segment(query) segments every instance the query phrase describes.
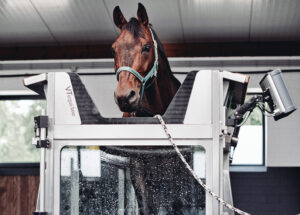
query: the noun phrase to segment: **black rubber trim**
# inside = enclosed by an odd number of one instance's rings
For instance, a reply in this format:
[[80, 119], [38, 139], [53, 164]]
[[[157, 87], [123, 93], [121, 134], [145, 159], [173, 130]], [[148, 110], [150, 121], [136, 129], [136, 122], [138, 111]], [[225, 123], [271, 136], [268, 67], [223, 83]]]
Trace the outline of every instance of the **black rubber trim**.
[[163, 117], [169, 125], [170, 124], [182, 124], [184, 120], [191, 93], [195, 79], [196, 75], [199, 71], [193, 71], [189, 73], [188, 74], [184, 81], [178, 90], [175, 96], [171, 102], [165, 113]]
[[20, 176], [31, 175], [35, 176], [39, 175], [39, 170], [40, 164], [38, 163], [1, 163], [0, 166], [0, 176]]
[[3, 100], [44, 100], [43, 96], [36, 94], [38, 95], [0, 95], [0, 101]]

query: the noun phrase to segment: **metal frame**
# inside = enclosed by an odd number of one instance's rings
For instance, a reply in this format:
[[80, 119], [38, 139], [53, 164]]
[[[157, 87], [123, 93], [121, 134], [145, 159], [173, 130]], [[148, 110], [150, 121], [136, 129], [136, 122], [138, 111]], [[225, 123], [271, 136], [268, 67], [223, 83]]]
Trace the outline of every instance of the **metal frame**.
[[[171, 146], [163, 130], [159, 124], [99, 125], [81, 125], [80, 120], [73, 120], [69, 124], [68, 109], [62, 109], [62, 102], [68, 102], [63, 100], [62, 92], [58, 90], [70, 85], [71, 82], [66, 79], [62, 82], [62, 76], [69, 76], [65, 73], [59, 73], [47, 73], [47, 84], [44, 85], [47, 102], [47, 115], [49, 118], [49, 125], [48, 138], [51, 143], [50, 148], [45, 149], [45, 158], [41, 158], [41, 162], [47, 166], [41, 165], [41, 174], [45, 173], [45, 179], [41, 178], [40, 187], [40, 206], [45, 206], [36, 209], [42, 212], [48, 212], [48, 214], [59, 214], [60, 206], [60, 155], [61, 149], [65, 146], [79, 146], [120, 145], [124, 146], [141, 145], [161, 145]], [[228, 89], [229, 81], [239, 82], [242, 75], [246, 81], [245, 75], [234, 74], [230, 75], [231, 80], [228, 80], [228, 75], [217, 70], [204, 70], [197, 73], [192, 92], [189, 105], [198, 105], [196, 109], [204, 111], [207, 116], [197, 122], [185, 120], [184, 124], [167, 125], [169, 131], [177, 145], [199, 145], [205, 148], [206, 166], [205, 174], [206, 176], [206, 184], [217, 194], [232, 204], [232, 199], [229, 174], [229, 154], [223, 151], [226, 146], [225, 139], [224, 130], [226, 130], [225, 121], [225, 115], [226, 109], [223, 105], [226, 94]], [[223, 207], [206, 192], [206, 214], [223, 214]], [[207, 84], [201, 88], [198, 82], [203, 79], [209, 80]], [[193, 114], [194, 108], [188, 108], [186, 115]], [[200, 94], [202, 98], [197, 97], [199, 90], [211, 93]], [[200, 100], [205, 101], [210, 108], [204, 108]], [[58, 118], [57, 113], [62, 111], [59, 116], [65, 116], [65, 119]], [[226, 195], [223, 193], [226, 188]], [[227, 214], [234, 214], [230, 212]]]
[[4, 91], [0, 90], [0, 101], [3, 100], [35, 100], [44, 99], [41, 96], [34, 92], [27, 90], [6, 90]]

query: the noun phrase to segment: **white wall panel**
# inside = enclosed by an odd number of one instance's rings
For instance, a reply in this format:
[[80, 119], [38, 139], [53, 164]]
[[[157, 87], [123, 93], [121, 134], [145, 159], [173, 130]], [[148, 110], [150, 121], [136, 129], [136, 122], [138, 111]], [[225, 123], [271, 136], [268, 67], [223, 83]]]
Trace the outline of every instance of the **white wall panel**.
[[181, 18], [180, 18], [178, 1], [172, 0], [154, 0], [150, 1], [144, 0], [140, 2], [142, 2], [147, 9], [148, 15], [150, 21], [153, 25], [153, 27], [161, 41], [165, 43], [182, 43], [184, 40], [183, 35], [183, 31], [181, 23]]
[[[288, 72], [282, 74], [292, 99], [298, 109], [290, 115], [276, 122], [273, 118], [267, 118], [267, 133], [266, 158], [267, 166], [274, 167], [287, 167], [291, 166], [298, 167], [300, 166], [300, 131], [300, 110], [299, 112], [300, 104], [300, 84], [299, 86], [300, 78], [300, 72]], [[255, 88], [259, 88], [259, 82], [262, 78], [264, 74], [251, 74], [250, 77], [249, 87]]]
[[112, 21], [109, 16], [103, 1], [95, 0], [89, 0], [85, 1], [79, 0], [32, 0], [32, 1], [51, 30], [55, 37], [61, 44], [72, 43], [110, 43], [117, 33], [114, 29]]
[[288, 41], [296, 40], [300, 41], [300, 0], [286, 0], [282, 1], [266, 0], [253, 0], [253, 12], [251, 24], [250, 39], [253, 41], [281, 41], [290, 40]]
[[0, 45], [11, 45], [30, 44], [35, 43], [54, 44], [55, 41], [49, 32], [47, 28], [41, 19], [33, 6], [29, 0], [0, 0]]
[[137, 17], [138, 2], [141, 2], [146, 8], [149, 20], [157, 34], [160, 40], [165, 43], [174, 43], [183, 42], [182, 32], [182, 28], [180, 22], [179, 10], [177, 1], [173, 0], [144, 0], [140, 1], [136, 0], [129, 1], [105, 0], [105, 4], [107, 5], [109, 11], [111, 11], [110, 15], [113, 20], [113, 9], [118, 5], [128, 22], [131, 17]]
[[203, 42], [220, 41], [224, 42], [229, 41], [244, 41], [248, 40], [249, 25], [251, 6], [251, 1], [231, 0], [221, 1], [223, 0], [196, 0], [192, 1], [180, 0], [180, 4], [182, 17], [185, 41], [188, 42]]
[[291, 166], [300, 167], [300, 155], [299, 157], [300, 149], [300, 110], [299, 112], [300, 104], [300, 95], [299, 97], [300, 87], [299, 83], [300, 81], [300, 73], [288, 73], [284, 75], [284, 79], [286, 83], [292, 98], [298, 110], [297, 110], [289, 116], [276, 122], [272, 119], [268, 119], [268, 129], [267, 162], [267, 166]]
[[[117, 0], [103, 0], [109, 12], [109, 16], [111, 17], [111, 20], [113, 20], [113, 11], [116, 6], [119, 6], [123, 14], [127, 21], [132, 17], [136, 17], [138, 4], [138, 0], [123, 1]], [[119, 34], [120, 30], [113, 24], [115, 31], [116, 29], [117, 34]]]

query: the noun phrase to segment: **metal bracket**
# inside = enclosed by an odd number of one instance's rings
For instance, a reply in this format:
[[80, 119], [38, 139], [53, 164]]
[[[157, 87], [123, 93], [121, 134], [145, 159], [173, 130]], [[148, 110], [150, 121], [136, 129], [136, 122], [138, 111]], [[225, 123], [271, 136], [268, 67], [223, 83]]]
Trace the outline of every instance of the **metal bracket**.
[[[240, 126], [242, 126], [247, 118], [245, 119], [243, 119], [244, 114], [249, 111], [249, 115], [247, 117], [251, 114], [253, 110], [259, 102], [263, 102], [264, 101], [264, 97], [260, 95], [256, 95], [252, 97], [249, 100], [242, 105], [237, 108], [236, 109], [227, 119], [226, 121], [226, 125], [230, 127], [233, 127], [233, 131], [231, 132], [230, 139], [227, 141], [233, 149], [234, 150], [238, 143], [239, 139], [238, 137]], [[232, 157], [230, 157], [230, 162], [232, 161]]]
[[50, 146], [50, 142], [47, 138], [48, 132], [48, 116], [44, 115], [40, 115], [42, 116], [38, 116], [34, 117], [34, 121], [35, 125], [34, 129], [35, 133], [35, 136], [32, 141], [32, 144], [36, 146], [36, 148], [49, 148]]
[[227, 119], [226, 124], [227, 126], [236, 127], [238, 123], [240, 123], [243, 119], [244, 114], [248, 111], [251, 113], [256, 106], [257, 103], [261, 102], [265, 101], [264, 100], [263, 96], [261, 96], [255, 95], [242, 105], [236, 109], [232, 115]]

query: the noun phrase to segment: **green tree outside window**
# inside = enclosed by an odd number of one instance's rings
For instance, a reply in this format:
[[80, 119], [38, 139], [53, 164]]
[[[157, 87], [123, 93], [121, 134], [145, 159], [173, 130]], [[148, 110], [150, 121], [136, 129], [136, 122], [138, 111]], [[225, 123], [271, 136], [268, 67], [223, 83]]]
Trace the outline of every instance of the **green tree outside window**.
[[32, 138], [34, 135], [34, 124], [33, 117], [41, 114], [41, 110], [45, 109], [46, 103], [44, 100], [0, 100], [0, 162], [3, 163], [30, 162], [39, 162], [40, 158], [39, 150], [36, 149], [32, 144]]

